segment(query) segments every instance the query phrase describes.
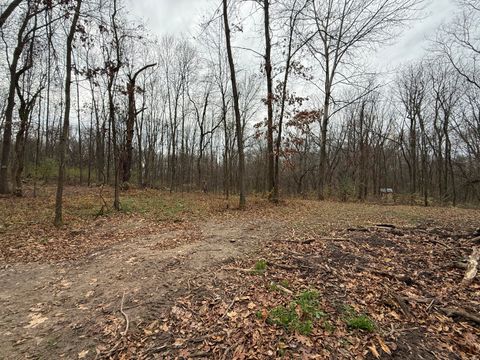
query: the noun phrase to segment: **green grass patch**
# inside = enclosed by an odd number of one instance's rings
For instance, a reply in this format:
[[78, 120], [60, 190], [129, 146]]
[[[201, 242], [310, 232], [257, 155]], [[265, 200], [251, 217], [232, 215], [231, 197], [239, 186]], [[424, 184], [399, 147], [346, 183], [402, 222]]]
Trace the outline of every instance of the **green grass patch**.
[[376, 326], [372, 319], [368, 316], [364, 314], [360, 314], [355, 311], [351, 306], [344, 306], [345, 319], [344, 317], [345, 322], [350, 329], [354, 329], [366, 331], [371, 332], [375, 331]]
[[269, 311], [268, 319], [270, 323], [281, 326], [291, 332], [297, 332], [303, 335], [310, 335], [314, 326], [314, 322], [319, 319], [327, 315], [319, 309], [319, 295], [317, 291], [311, 290], [313, 291], [306, 291], [301, 293], [287, 306], [280, 305]]
[[357, 315], [359, 316], [354, 316], [346, 319], [347, 326], [352, 329], [357, 329], [372, 332], [375, 330], [375, 325], [372, 319], [365, 315]]
[[296, 304], [301, 308], [302, 312], [312, 318], [318, 319], [327, 315], [319, 309], [319, 299], [318, 301], [319, 296], [318, 292], [314, 290], [310, 290], [312, 291], [307, 291], [303, 292], [298, 296], [296, 300]]
[[330, 321], [326, 320], [327, 321], [324, 321], [322, 325], [325, 331], [330, 332], [328, 333], [333, 333], [335, 331], [335, 327]]
[[263, 259], [261, 259], [256, 262], [252, 271], [253, 274], [261, 275], [262, 274], [266, 271], [267, 267], [267, 261]]

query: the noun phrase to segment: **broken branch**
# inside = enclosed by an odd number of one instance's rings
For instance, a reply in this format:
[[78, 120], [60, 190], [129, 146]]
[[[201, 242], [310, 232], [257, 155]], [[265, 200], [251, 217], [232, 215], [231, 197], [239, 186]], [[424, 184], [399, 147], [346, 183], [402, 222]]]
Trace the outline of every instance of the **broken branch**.
[[477, 324], [478, 325], [480, 325], [480, 316], [477, 315], [466, 311], [466, 310], [462, 309], [444, 308], [439, 309], [449, 317], [460, 317], [473, 322]]
[[125, 329], [122, 334], [122, 336], [125, 336], [127, 334], [129, 327], [129, 320], [128, 316], [124, 311], [123, 309], [125, 296], [125, 290], [122, 297], [121, 305], [120, 310], [120, 311], [124, 317], [126, 322]]
[[468, 286], [473, 280], [476, 277], [478, 264], [480, 257], [480, 248], [478, 247], [474, 247], [472, 253], [469, 257], [467, 264], [466, 270], [462, 283], [463, 286]]

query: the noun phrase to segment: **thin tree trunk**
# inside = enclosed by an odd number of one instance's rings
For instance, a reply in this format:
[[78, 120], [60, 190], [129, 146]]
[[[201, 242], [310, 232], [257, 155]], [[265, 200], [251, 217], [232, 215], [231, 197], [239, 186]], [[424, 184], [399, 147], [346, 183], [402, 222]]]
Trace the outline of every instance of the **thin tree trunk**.
[[270, 21], [269, 6], [270, 0], [263, 0], [264, 14], [264, 24], [265, 46], [265, 69], [267, 84], [267, 96], [266, 100], [267, 108], [267, 191], [271, 201], [276, 201], [278, 200], [274, 193], [276, 185], [275, 183], [274, 164], [273, 133], [273, 81], [272, 76], [271, 53]]
[[79, 159], [79, 168], [80, 174], [79, 172], [80, 180], [79, 178], [80, 184], [81, 186], [83, 182], [83, 167], [82, 146], [81, 124], [80, 96], [79, 83], [78, 77], [78, 75], [76, 72], [76, 84], [77, 106], [77, 113], [78, 135], [78, 147], [79, 155], [78, 153]]
[[18, 62], [23, 51], [26, 41], [24, 38], [24, 33], [27, 27], [30, 17], [27, 9], [27, 12], [19, 30], [17, 37], [17, 42], [9, 68], [9, 75], [10, 75], [6, 109], [5, 110], [5, 118], [3, 134], [2, 155], [0, 165], [0, 194], [6, 194], [10, 192], [8, 180], [9, 173], [8, 169], [9, 167], [12, 136], [13, 115], [15, 104], [15, 98], [16, 84], [20, 75], [17, 73]]
[[123, 153], [121, 158], [122, 166], [122, 182], [127, 183], [130, 181], [131, 173], [133, 146], [134, 129], [136, 120], [137, 113], [135, 97], [136, 87], [136, 79], [139, 74], [147, 69], [156, 65], [156, 64], [150, 64], [143, 67], [139, 70], [132, 76], [129, 76], [129, 80], [127, 84], [128, 106], [128, 113], [126, 131], [126, 139]]
[[37, 135], [36, 144], [35, 155], [34, 170], [33, 197], [37, 197], [37, 190], [38, 170], [39, 160], [40, 155], [41, 139], [41, 120], [42, 108], [41, 103], [42, 105], [42, 100], [41, 91], [39, 94], [39, 105], [38, 114]]
[[54, 224], [58, 227], [63, 224], [63, 197], [66, 155], [66, 151], [69, 134], [71, 98], [70, 99], [71, 85], [72, 61], [73, 44], [76, 27], [80, 14], [82, 0], [77, 0], [75, 11], [67, 39], [66, 50], [66, 67], [65, 90], [65, 109], [62, 133], [59, 146], [59, 170], [57, 187]]
[[235, 67], [231, 45], [231, 34], [228, 19], [228, 12], [227, 0], [223, 0], [223, 7], [224, 27], [228, 59], [230, 69], [232, 89], [234, 105], [236, 128], [238, 152], [238, 171], [239, 197], [239, 205], [240, 209], [244, 209], [246, 204], [245, 189], [245, 184], [244, 180], [245, 176], [245, 158], [244, 154], [243, 131], [239, 103], [239, 98], [236, 79], [236, 74]]

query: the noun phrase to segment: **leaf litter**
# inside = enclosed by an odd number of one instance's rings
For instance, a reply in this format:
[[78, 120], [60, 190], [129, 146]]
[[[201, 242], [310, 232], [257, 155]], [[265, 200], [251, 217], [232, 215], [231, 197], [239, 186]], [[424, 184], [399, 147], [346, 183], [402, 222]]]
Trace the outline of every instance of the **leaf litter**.
[[[69, 262], [55, 286], [55, 296], [60, 299], [79, 287], [77, 301], [72, 305], [82, 311], [76, 318], [55, 299], [41, 303], [32, 299], [24, 311], [32, 311], [24, 321], [25, 330], [39, 332], [44, 335], [53, 329], [59, 337], [42, 342], [34, 351], [28, 344], [28, 338], [13, 337], [14, 347], [23, 354], [33, 355], [55, 353], [65, 357], [107, 359], [271, 359], [275, 358], [324, 359], [474, 359], [480, 352], [480, 326], [475, 320], [480, 311], [480, 286], [478, 277], [466, 286], [462, 284], [465, 262], [471, 254], [480, 212], [474, 210], [379, 206], [291, 200], [276, 207], [258, 200], [244, 214], [234, 210], [208, 211], [206, 217], [190, 220], [187, 212], [183, 221], [162, 221], [161, 225], [147, 216], [136, 214], [126, 214], [94, 220], [82, 220], [81, 231], [44, 229], [38, 224], [26, 225], [21, 233], [29, 236], [17, 238], [7, 229], [1, 251], [5, 265], [14, 269], [20, 264]], [[85, 277], [85, 287], [76, 282], [80, 272], [76, 268], [88, 269], [91, 255], [110, 250], [125, 261], [118, 271], [111, 270], [109, 284], [94, 272]], [[124, 311], [131, 324], [125, 334], [125, 318], [120, 311], [121, 292], [126, 293]], [[141, 238], [146, 253], [134, 253], [134, 241]], [[98, 256], [99, 265], [112, 266], [107, 257]], [[133, 268], [134, 272], [121, 275], [125, 266]], [[157, 266], [145, 260], [158, 257]], [[15, 302], [10, 297], [6, 303], [11, 309]], [[62, 335], [62, 326], [72, 329]], [[5, 333], [12, 337], [15, 332], [9, 329]], [[159, 292], [160, 287], [168, 283], [169, 287]], [[39, 241], [46, 233], [49, 241]], [[72, 334], [79, 338], [78, 342], [72, 342]]]

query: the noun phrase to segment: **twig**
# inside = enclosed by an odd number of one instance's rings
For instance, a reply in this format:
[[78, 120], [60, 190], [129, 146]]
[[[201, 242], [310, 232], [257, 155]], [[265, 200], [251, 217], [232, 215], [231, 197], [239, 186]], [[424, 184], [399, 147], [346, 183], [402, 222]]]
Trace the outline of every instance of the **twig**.
[[291, 291], [291, 290], [284, 287], [278, 284], [275, 284], [278, 289], [290, 295], [294, 294], [293, 293], [293, 291]]
[[120, 310], [120, 311], [124, 317], [126, 322], [125, 330], [121, 334], [122, 336], [126, 336], [127, 333], [129, 328], [129, 320], [128, 315], [124, 312], [123, 308], [125, 295], [125, 290], [122, 297], [121, 305]]
[[404, 283], [409, 286], [416, 284], [415, 280], [406, 275], [394, 274], [385, 271], [379, 270], [372, 268], [368, 268], [363, 266], [357, 265], [357, 269], [361, 271], [369, 272], [374, 274], [377, 275], [395, 279]]
[[107, 211], [108, 211], [108, 206], [106, 201], [104, 197], [103, 196], [104, 185], [103, 184], [100, 186], [99, 197], [100, 197], [102, 201], [102, 205], [100, 210], [99, 211], [96, 216], [97, 218], [100, 216], [104, 215], [104, 212]]
[[221, 319], [225, 318], [225, 317], [230, 310], [233, 306], [237, 300], [237, 296], [235, 296], [233, 300], [227, 308], [224, 313], [222, 317], [221, 318]]
[[396, 301], [399, 305], [403, 313], [407, 316], [411, 316], [411, 313], [408, 307], [405, 302], [405, 299], [397, 294], [394, 293], [393, 296]]
[[435, 299], [432, 299], [432, 300], [428, 306], [427, 305], [426, 312], [428, 313], [434, 304], [435, 303]]
[[111, 355], [117, 350], [118, 346], [122, 343], [122, 339], [120, 339], [120, 340], [116, 342], [114, 346], [104, 355], [100, 358], [106, 359], [110, 358]]
[[394, 229], [396, 228], [396, 226], [392, 224], [376, 224], [376, 227], [380, 227]]
[[[471, 313], [463, 309], [448, 308], [436, 307], [439, 311], [443, 312], [446, 316], [451, 317], [460, 317], [470, 321], [480, 326], [480, 316], [477, 314]], [[422, 298], [415, 298], [409, 297], [404, 299], [408, 301], [414, 301], [420, 303], [428, 303], [427, 311], [435, 305], [433, 304], [437, 301], [436, 299]]]

